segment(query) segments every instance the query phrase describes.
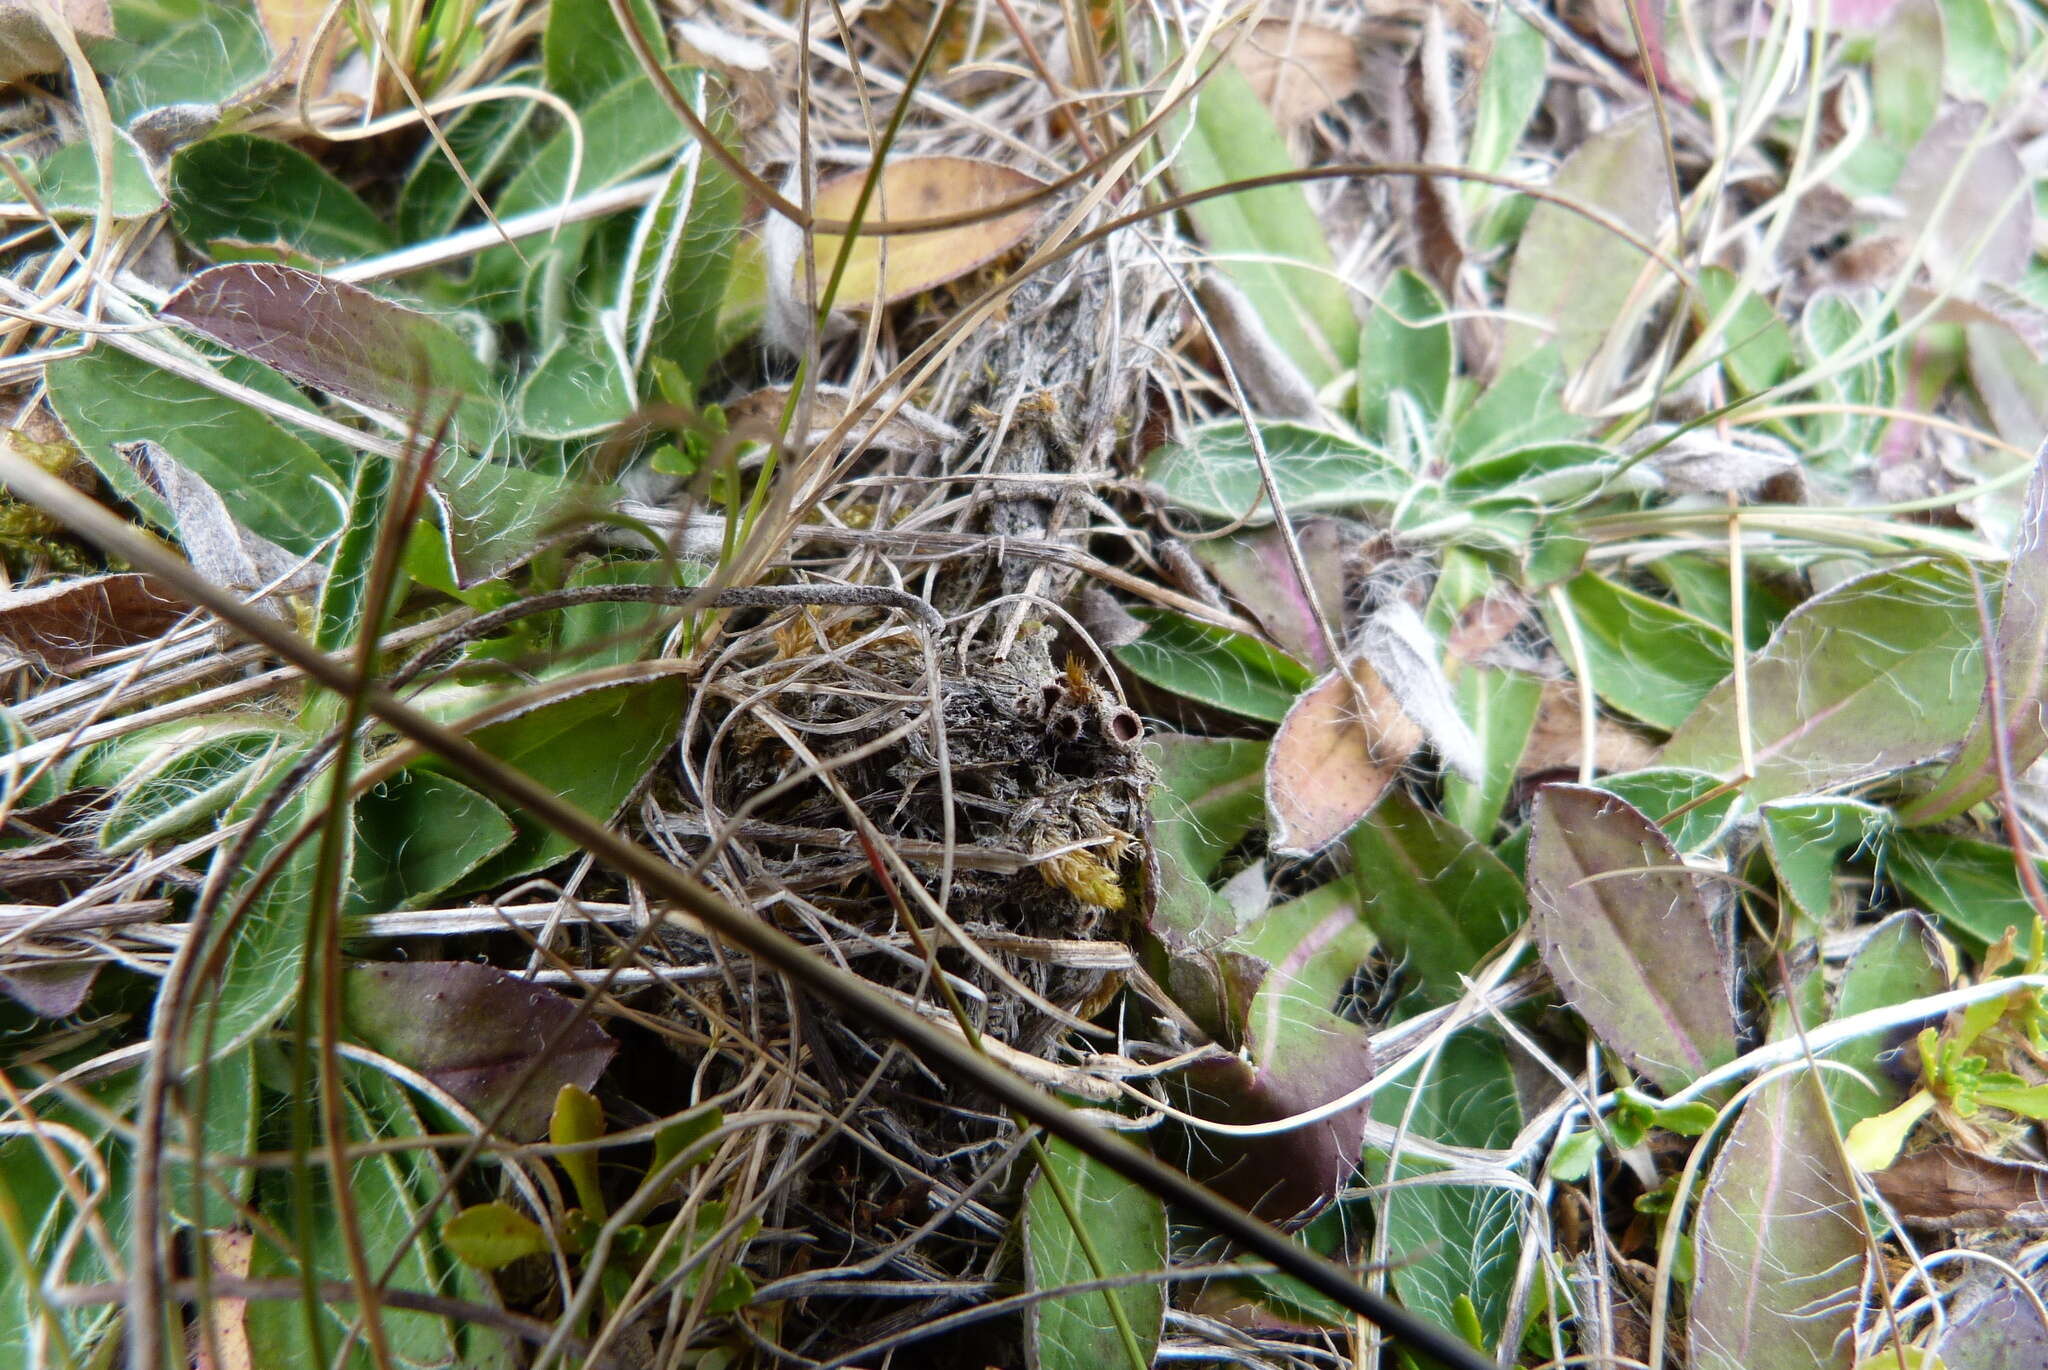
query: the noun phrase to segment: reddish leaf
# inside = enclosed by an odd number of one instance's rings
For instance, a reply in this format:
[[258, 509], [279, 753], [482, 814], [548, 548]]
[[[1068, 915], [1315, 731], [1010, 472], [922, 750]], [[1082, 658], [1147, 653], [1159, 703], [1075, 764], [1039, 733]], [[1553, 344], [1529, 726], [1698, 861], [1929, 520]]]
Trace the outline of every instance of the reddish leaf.
[[577, 1020], [578, 1006], [573, 1000], [507, 972], [471, 962], [418, 962], [365, 965], [349, 970], [344, 981], [345, 1020], [350, 1033], [378, 1051], [427, 1075], [487, 1122], [498, 1119], [498, 1131], [515, 1140], [531, 1140], [546, 1134], [556, 1094], [564, 1083], [590, 1089], [616, 1050], [616, 1044], [588, 1018]]
[[1281, 855], [1310, 856], [1340, 838], [1373, 808], [1423, 741], [1423, 730], [1405, 713], [1370, 664], [1359, 657], [1344, 670], [1330, 672], [1299, 697], [1282, 722], [1270, 748], [1267, 771], [1267, 798], [1271, 847]]
[[102, 963], [92, 961], [81, 963], [58, 963], [20, 967], [0, 975], [0, 990], [30, 1011], [47, 1018], [65, 1017], [77, 1011], [90, 990]]
[[1847, 1368], [1853, 1360], [1852, 1323], [1857, 1309], [1865, 1245], [1854, 1187], [1842, 1173], [1828, 1110], [1815, 1079], [1801, 1076], [1779, 1079], [1750, 1101], [1717, 1159], [1702, 1203], [1696, 1239], [1697, 1278], [1694, 1286], [1690, 1330], [1695, 1370], [1760, 1370], [1764, 1367]]
[[399, 414], [423, 413], [430, 426], [452, 410], [457, 431], [472, 447], [486, 447], [497, 435], [503, 419], [486, 372], [461, 339], [441, 321], [356, 287], [296, 268], [268, 263], [235, 263], [199, 272], [159, 310], [160, 316], [312, 386], [357, 403]]
[[162, 634], [190, 610], [159, 583], [139, 574], [111, 574], [0, 592], [0, 642], [52, 670], [60, 672], [100, 652], [152, 639]]
[[1569, 1003], [1632, 1067], [1666, 1090], [1674, 1090], [1736, 1055], [1736, 1026], [1726, 954], [1715, 934], [1700, 892], [1669, 840], [1642, 812], [1609, 792], [1572, 785], [1548, 785], [1539, 792], [1534, 808], [1528, 862], [1528, 886], [1535, 929], [1544, 962]]
[[1935, 1349], [1945, 1370], [2038, 1370], [2048, 1363], [2048, 1326], [2044, 1326], [2032, 1296], [2002, 1285], [1960, 1313], [1952, 1311], [1948, 1330]]
[[1927, 232], [1924, 263], [1937, 286], [1967, 296], [1977, 282], [2011, 283], [2022, 279], [2033, 256], [2034, 206], [2026, 165], [2011, 140], [1991, 137], [1972, 150], [1987, 122], [1987, 112], [1980, 105], [1954, 104], [1940, 114], [1909, 157], [1892, 193], [1904, 208], [1912, 237]]
[[[1323, 672], [1335, 665], [1277, 529], [1263, 528], [1196, 544], [1198, 553], [1224, 590], [1244, 605], [1278, 647]], [[1314, 518], [1301, 521], [1296, 530], [1297, 543], [1314, 585], [1317, 601], [1342, 641], [1344, 636], [1345, 562], [1360, 538], [1351, 526], [1333, 519]]]

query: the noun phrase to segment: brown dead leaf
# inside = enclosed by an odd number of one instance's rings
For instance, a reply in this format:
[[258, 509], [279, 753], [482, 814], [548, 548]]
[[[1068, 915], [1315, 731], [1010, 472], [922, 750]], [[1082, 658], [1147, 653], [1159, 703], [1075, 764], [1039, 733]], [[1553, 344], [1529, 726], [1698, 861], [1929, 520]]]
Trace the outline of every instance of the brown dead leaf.
[[[947, 446], [961, 441], [961, 433], [950, 425], [908, 404], [897, 407], [868, 440], [873, 447], [920, 456], [935, 456]], [[730, 434], [744, 441], [773, 442], [790, 392], [787, 386], [770, 386], [751, 393], [724, 406]], [[817, 386], [812, 392], [808, 431], [801, 442], [804, 447], [816, 447], [845, 416], [854, 396], [843, 387]], [[862, 436], [874, 425], [871, 415], [857, 421], [851, 435]]]
[[159, 583], [139, 574], [109, 574], [0, 592], [0, 644], [59, 673], [97, 653], [155, 638], [190, 610]]
[[[193, 1370], [251, 1370], [254, 1360], [246, 1327], [247, 1300], [238, 1297], [218, 1296], [206, 1302], [214, 1336], [208, 1337], [199, 1326], [193, 1326]], [[228, 1230], [207, 1234], [209, 1250], [216, 1273], [235, 1279], [246, 1279], [249, 1273], [255, 1240], [250, 1233]], [[220, 1356], [217, 1364], [211, 1355], [216, 1348]]]
[[257, 0], [256, 8], [273, 52], [288, 60], [295, 69], [303, 64], [307, 54], [305, 48], [314, 34], [327, 7], [326, 0]]
[[[1516, 770], [1523, 777], [1561, 769], [1578, 769], [1583, 752], [1580, 703], [1577, 687], [1568, 681], [1552, 681], [1545, 684], [1526, 750]], [[1629, 729], [1602, 714], [1596, 722], [1595, 769], [1603, 774], [1639, 770], [1653, 763], [1657, 748]]]
[[[1041, 200], [995, 218], [927, 232], [901, 235], [858, 235], [834, 301], [836, 308], [859, 309], [900, 301], [963, 276], [1020, 245], [1038, 224], [1046, 205]], [[1042, 188], [1042, 182], [1012, 167], [967, 157], [937, 156], [896, 160], [885, 167], [863, 220], [869, 224], [967, 214], [1017, 200]], [[813, 208], [817, 218], [830, 221], [849, 221], [869, 172], [860, 170], [837, 177], [819, 187]], [[828, 280], [843, 238], [822, 233], [814, 237], [819, 287]], [[790, 283], [798, 299], [807, 296], [800, 262]]]
[[1900, 1159], [1870, 1177], [1904, 1222], [1949, 1230], [2048, 1227], [2048, 1165], [1986, 1156], [1943, 1142]]
[[1348, 35], [1323, 25], [1275, 19], [1258, 22], [1231, 57], [1283, 131], [1298, 127], [1331, 108], [1360, 87], [1364, 71], [1355, 42]]
[[1292, 706], [1271, 744], [1267, 765], [1266, 794], [1272, 848], [1282, 855], [1309, 857], [1338, 839], [1371, 810], [1424, 741], [1423, 730], [1407, 716], [1371, 665], [1360, 656], [1315, 682]]
[[[46, 25], [38, 7], [27, 0], [0, 0], [0, 84], [15, 82], [25, 77], [63, 71], [66, 65], [64, 53]], [[108, 0], [55, 0], [55, 8], [80, 41], [113, 39], [114, 28]]]

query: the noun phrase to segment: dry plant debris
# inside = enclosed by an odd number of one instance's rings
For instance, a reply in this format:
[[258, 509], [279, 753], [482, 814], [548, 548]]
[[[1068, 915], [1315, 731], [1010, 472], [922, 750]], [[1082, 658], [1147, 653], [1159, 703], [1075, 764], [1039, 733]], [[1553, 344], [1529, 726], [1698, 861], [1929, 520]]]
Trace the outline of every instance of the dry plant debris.
[[[280, 0], [0, 4], [0, 940], [0, 1364], [694, 1366], [1600, 1365], [1979, 1370], [2043, 1363], [2048, 1089], [2048, 262], [2048, 24], [2019, 0], [1639, 5], [1575, 0], [1226, 7], [713, 0], [408, 0], [361, 10]], [[1164, 1159], [1244, 1211], [1227, 1209], [1131, 1157]]]

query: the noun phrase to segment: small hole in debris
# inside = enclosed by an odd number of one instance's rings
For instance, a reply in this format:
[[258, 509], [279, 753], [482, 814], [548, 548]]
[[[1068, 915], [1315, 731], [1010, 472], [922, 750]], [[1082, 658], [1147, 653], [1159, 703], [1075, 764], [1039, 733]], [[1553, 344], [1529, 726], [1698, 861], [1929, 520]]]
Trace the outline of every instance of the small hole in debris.
[[1143, 730], [1142, 720], [1133, 710], [1119, 708], [1109, 713], [1107, 720], [1107, 728], [1110, 735], [1116, 742], [1128, 744], [1136, 741], [1142, 736]]

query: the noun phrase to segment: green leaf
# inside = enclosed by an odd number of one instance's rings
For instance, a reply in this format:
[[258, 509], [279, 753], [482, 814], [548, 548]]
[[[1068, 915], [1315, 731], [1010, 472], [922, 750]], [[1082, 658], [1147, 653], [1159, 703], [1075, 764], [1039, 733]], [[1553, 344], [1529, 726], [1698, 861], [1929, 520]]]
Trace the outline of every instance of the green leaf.
[[2013, 70], [2012, 54], [2001, 33], [1998, 15], [1989, 0], [1942, 0], [1943, 27], [1946, 40], [1946, 84], [1962, 98], [1989, 106], [1999, 106]]
[[[47, 156], [36, 169], [35, 186], [44, 206], [57, 217], [95, 215], [100, 205], [99, 168], [96, 152], [89, 138], [82, 138]], [[158, 187], [141, 152], [129, 135], [117, 128], [112, 135], [113, 170], [111, 212], [115, 218], [143, 217], [154, 213], [164, 205], [164, 192]]]
[[[562, 611], [554, 661], [548, 675], [619, 664], [647, 656], [655, 646], [653, 635], [660, 624], [668, 621], [672, 611], [653, 604], [603, 602], [574, 606]], [[706, 570], [700, 562], [680, 561], [665, 566], [662, 562], [618, 559], [593, 562], [576, 570], [568, 578], [566, 588], [613, 585], [697, 584]]]
[[[651, 82], [637, 74], [596, 101], [582, 114], [583, 160], [574, 184], [569, 183], [576, 145], [567, 127], [557, 132], [527, 161], [493, 206], [500, 219], [556, 205], [573, 196], [625, 181], [666, 161], [681, 147], [689, 134]], [[569, 225], [538, 251], [530, 244], [526, 263], [508, 245], [495, 246], [479, 256], [471, 290], [479, 299], [518, 291], [531, 275], [552, 276], [560, 288], [591, 237], [590, 225]], [[704, 106], [702, 74], [681, 68], [671, 70], [686, 98], [698, 109]]]
[[[549, 1141], [559, 1147], [595, 1141], [605, 1133], [603, 1107], [594, 1095], [572, 1082], [565, 1082], [559, 1087], [550, 1121]], [[584, 1215], [601, 1222], [607, 1212], [599, 1177], [597, 1152], [584, 1150], [557, 1155], [555, 1159], [569, 1176]]]
[[184, 240], [217, 256], [248, 256], [247, 248], [277, 248], [319, 262], [338, 262], [388, 251], [395, 244], [389, 230], [361, 199], [307, 154], [287, 144], [246, 134], [232, 134], [203, 140], [179, 151], [170, 162], [169, 191], [174, 224]]
[[[267, 1028], [291, 1004], [298, 991], [314, 889], [315, 868], [320, 841], [316, 833], [300, 843], [269, 880], [257, 883], [263, 869], [308, 818], [323, 811], [330, 781], [324, 770], [310, 778], [299, 792], [284, 802], [247, 851], [239, 867], [221, 872], [231, 883], [226, 907], [238, 910], [240, 919], [213, 932], [226, 946], [224, 967], [193, 1012], [190, 1044], [195, 1052], [205, 1043], [217, 1057]], [[238, 819], [244, 817], [265, 797], [261, 791], [230, 812]], [[225, 860], [231, 848], [221, 847], [215, 860]]]
[[1707, 267], [1698, 274], [1699, 300], [1694, 312], [1702, 327], [1717, 319], [1723, 320], [1716, 347], [1721, 353], [1721, 364], [1743, 393], [1757, 394], [1775, 385], [1796, 362], [1796, 347], [1788, 326], [1770, 302], [1745, 286], [1737, 275], [1723, 267]]
[[[470, 733], [470, 740], [492, 756], [517, 768], [599, 821], [608, 821], [618, 812], [674, 737], [689, 690], [688, 683], [675, 675], [602, 686], [549, 701]], [[573, 843], [523, 815], [513, 815], [516, 836], [510, 846], [464, 880], [464, 888], [487, 888], [549, 866], [575, 849]]]
[[[329, 559], [315, 618], [314, 645], [323, 652], [338, 652], [361, 640], [367, 609], [368, 583], [378, 540], [398, 465], [390, 461], [374, 459], [358, 462], [349, 498], [345, 525]], [[301, 710], [314, 710], [318, 707], [310, 698]]]
[[[1845, 968], [1834, 1014], [1841, 1018], [1911, 1002], [1948, 990], [1955, 973], [1954, 954], [1920, 913], [1909, 910], [1891, 916], [1869, 934]], [[1832, 1055], [1833, 1060], [1858, 1070], [1869, 1084], [1834, 1071], [1824, 1075], [1837, 1129], [1844, 1131], [1903, 1104], [1909, 1091], [1887, 1061], [1902, 1049], [1910, 1056], [1915, 1029], [1911, 1026], [1891, 1032], [1869, 1034], [1841, 1044]]]
[[1517, 778], [1520, 760], [1525, 753], [1542, 698], [1542, 680], [1521, 671], [1463, 664], [1454, 682], [1459, 710], [1480, 744], [1483, 767], [1480, 781], [1475, 784], [1448, 770], [1443, 777], [1445, 814], [1455, 825], [1478, 838], [1492, 836]]
[[[1539, 108], [1548, 77], [1548, 44], [1542, 33], [1510, 7], [1498, 7], [1493, 14], [1493, 47], [1480, 82], [1476, 114], [1467, 152], [1467, 165], [1478, 172], [1499, 173], [1507, 166], [1529, 122]], [[1503, 192], [1474, 183], [1463, 188], [1468, 209], [1476, 209], [1480, 202]]]
[[512, 823], [491, 800], [452, 778], [415, 765], [377, 784], [356, 801], [354, 854], [346, 913], [356, 915], [421, 907], [511, 845], [516, 833]]
[[1831, 910], [1836, 859], [1844, 847], [1855, 845], [1859, 850], [1889, 832], [1896, 824], [1891, 810], [1848, 798], [1803, 798], [1773, 801], [1759, 807], [1765, 849], [1791, 912], [1808, 920], [1804, 935], [1811, 935], [1825, 923]]
[[[1732, 670], [1732, 644], [1724, 633], [1668, 603], [1646, 596], [1590, 572], [1575, 577], [1563, 587], [1585, 654], [1586, 683], [1610, 706], [1662, 729], [1676, 729]], [[1543, 607], [1555, 642], [1571, 641], [1557, 610], [1547, 598]]]
[[[488, 187], [518, 163], [519, 155], [534, 146], [533, 129], [540, 104], [522, 93], [476, 104], [455, 112], [441, 122], [442, 135], [478, 188]], [[401, 190], [395, 214], [396, 235], [402, 243], [422, 242], [448, 234], [476, 207], [471, 195], [439, 146], [428, 139]], [[536, 73], [530, 65], [506, 70], [497, 83], [506, 86], [531, 83]]]
[[[1520, 1251], [1520, 1199], [1506, 1188], [1430, 1182], [1440, 1166], [1404, 1156], [1398, 1174], [1406, 1183], [1382, 1191], [1378, 1201], [1395, 1288], [1407, 1308], [1449, 1330], [1459, 1331], [1458, 1300], [1469, 1297], [1488, 1347], [1502, 1338]], [[1406, 1078], [1387, 1086], [1374, 1098], [1372, 1116], [1380, 1125], [1399, 1126], [1406, 1118], [1412, 1137], [1445, 1145], [1486, 1148], [1507, 1146], [1519, 1131], [1522, 1116], [1506, 1051], [1496, 1039], [1469, 1032], [1449, 1038], [1418, 1093]], [[1365, 1152], [1368, 1177], [1382, 1184], [1389, 1176], [1387, 1154], [1375, 1146]]]
[[[638, 73], [638, 59], [606, 0], [555, 0], [549, 7], [542, 45], [547, 88], [581, 109], [595, 102], [597, 98]], [[664, 56], [667, 43], [658, 17], [649, 0], [630, 0], [629, 10], [654, 53]]]
[[[655, 1134], [652, 1159], [647, 1172], [649, 1179], [658, 1174], [677, 1158], [719, 1129], [724, 1123], [723, 1111], [714, 1106], [704, 1106], [689, 1111], [664, 1124]], [[708, 1151], [699, 1153], [689, 1165], [700, 1163], [710, 1155]], [[679, 1169], [678, 1176], [690, 1167], [686, 1165]]]
[[486, 1271], [500, 1269], [518, 1259], [547, 1252], [550, 1248], [546, 1233], [530, 1218], [506, 1202], [496, 1201], [467, 1207], [443, 1225], [441, 1235], [450, 1252], [470, 1267]]
[[[250, 1167], [222, 1164], [221, 1159], [245, 1157], [257, 1149], [258, 1098], [253, 1047], [247, 1045], [203, 1064], [181, 1083], [187, 1109], [199, 1109], [203, 1075], [203, 1118], [198, 1137], [191, 1136], [189, 1126], [173, 1123], [183, 1145], [204, 1159], [203, 1187], [194, 1188], [201, 1177], [190, 1161], [166, 1160], [163, 1181], [169, 1206], [176, 1221], [210, 1231], [230, 1227], [241, 1219], [239, 1205], [248, 1199], [256, 1176]], [[173, 1110], [173, 1118], [191, 1116], [184, 1110]]]
[[1143, 636], [1113, 650], [1119, 663], [1149, 683], [1204, 704], [1270, 722], [1281, 722], [1296, 698], [1313, 680], [1307, 667], [1259, 641], [1231, 631], [1201, 623], [1169, 610], [1138, 608], [1131, 612], [1148, 626]]
[[736, 180], [694, 143], [672, 167], [661, 193], [649, 204], [637, 221], [620, 287], [620, 305], [634, 366], [643, 370], [653, 357], [675, 363], [692, 386], [699, 385], [724, 349], [715, 325], [722, 306], [738, 240], [744, 196]]
[[1207, 883], [1227, 853], [1263, 818], [1267, 742], [1245, 739], [1215, 739], [1163, 734], [1147, 740], [1146, 748], [1159, 776], [1150, 798], [1153, 824], [1152, 845], [1159, 862], [1159, 882], [1151, 929], [1174, 950], [1211, 948], [1238, 931], [1229, 903]]
[[596, 500], [560, 477], [494, 460], [473, 457], [456, 450], [443, 450], [437, 457], [430, 492], [439, 523], [416, 525], [406, 568], [421, 580], [451, 593], [485, 583], [532, 558], [550, 535], [576, 523]]
[[[1753, 802], [1828, 790], [1889, 773], [1932, 757], [1963, 738], [1978, 707], [1984, 678], [1974, 591], [1966, 571], [1949, 563], [1924, 561], [1867, 574], [1814, 596], [1790, 616], [1748, 668], [1751, 738], [1757, 773], [1745, 790]], [[1732, 679], [1717, 687], [1673, 736], [1661, 757], [1665, 763], [1732, 775], [1741, 763]]]
[[550, 440], [565, 440], [595, 436], [622, 422], [635, 408], [627, 377], [621, 374], [622, 359], [598, 336], [573, 330], [555, 342], [523, 381], [514, 404], [519, 428], [528, 435]]
[[[1317, 218], [1301, 185], [1279, 184], [1205, 199], [1188, 212], [1224, 272], [1244, 291], [1272, 339], [1314, 385], [1320, 387], [1354, 364], [1359, 330], [1353, 307]], [[1179, 149], [1173, 168], [1180, 191], [1190, 193], [1294, 169], [1285, 141], [1246, 77], [1232, 64], [1217, 64], [1195, 98], [1193, 117], [1179, 111], [1168, 120], [1164, 140]]]
[[1459, 976], [1473, 972], [1485, 957], [1512, 936], [1527, 914], [1521, 882], [1493, 853], [1456, 826], [1425, 811], [1404, 795], [1394, 794], [1382, 802], [1349, 836], [1360, 917], [1369, 925], [1406, 976], [1414, 980], [1424, 1003], [1431, 1006], [1457, 999], [1464, 991]]
[[1670, 767], [1655, 767], [1603, 776], [1598, 786], [1624, 799], [1661, 827], [1675, 848], [1682, 853], [1701, 852], [1718, 842], [1738, 809], [1741, 795], [1729, 790], [1710, 800], [1707, 796], [1723, 786], [1717, 778], [1704, 772]]
[[[1592, 220], [1546, 200], [1533, 208], [1515, 253], [1505, 302], [1509, 315], [1546, 321], [1550, 328], [1510, 323], [1506, 337], [1505, 363], [1511, 368], [1554, 341], [1565, 372], [1576, 372], [1590, 360], [1620, 319], [1649, 260], [1638, 248]], [[1672, 211], [1663, 140], [1657, 123], [1646, 109], [1624, 117], [1579, 144], [1560, 167], [1550, 189], [1561, 198], [1602, 210], [1642, 238], [1653, 239]]]
[[[2009, 847], [1939, 832], [1911, 829], [1894, 834], [1886, 845], [1881, 870], [1935, 916], [1946, 933], [1979, 952], [2014, 927], [2024, 933], [2035, 926], [2037, 916], [2015, 869], [2015, 855]], [[2048, 882], [2048, 862], [2035, 861], [2043, 882]]]
[[1363, 331], [1358, 368], [1358, 424], [1362, 431], [1384, 441], [1390, 430], [1390, 405], [1396, 395], [1408, 396], [1431, 423], [1444, 412], [1456, 360], [1454, 337], [1442, 298], [1427, 280], [1405, 267], [1389, 277]]
[[[1987, 695], [1960, 752], [1927, 792], [1902, 807], [1901, 818], [1911, 825], [1954, 818], [1990, 795], [1998, 787], [2001, 753], [2010, 775], [2019, 776], [2048, 749], [2048, 444], [2036, 455], [2006, 577], [1991, 651], [1996, 664], [1997, 710]], [[1994, 715], [2003, 726], [1994, 752]]]
[[300, 741], [290, 732], [247, 715], [225, 715], [158, 728], [123, 740], [119, 774], [104, 762], [92, 766], [93, 780], [81, 773], [78, 784], [108, 783], [118, 795], [97, 835], [102, 848], [114, 853], [126, 852], [163, 837], [184, 831], [258, 790], [265, 779], [276, 776], [279, 760]]
[[[1381, 451], [1328, 431], [1290, 423], [1260, 424], [1259, 430], [1280, 498], [1290, 515], [1317, 510], [1383, 508], [1396, 503], [1412, 487], [1412, 478]], [[1271, 522], [1274, 515], [1265, 495], [1256, 452], [1246, 427], [1234, 419], [1199, 426], [1183, 441], [1156, 448], [1145, 461], [1144, 476], [1164, 501], [1198, 513], [1260, 525]]]
[[1548, 1170], [1555, 1179], [1570, 1185], [1582, 1181], [1590, 1174], [1602, 1146], [1599, 1134], [1589, 1131], [1577, 1131], [1563, 1138], [1552, 1149]]
[[[1698, 555], [1682, 554], [1660, 557], [1648, 567], [1670, 590], [1683, 610], [1732, 635], [1733, 601], [1727, 563]], [[1762, 649], [1777, 626], [1799, 602], [1772, 581], [1752, 573], [1744, 590], [1744, 627], [1746, 648], [1753, 652]]]
[[1501, 449], [1456, 467], [1447, 477], [1444, 487], [1449, 495], [1477, 500], [1516, 500], [1539, 504], [1561, 504], [1582, 498], [1615, 481], [1619, 463], [1612, 453], [1597, 444], [1573, 441], [1549, 441]]
[[1852, 1323], [1858, 1308], [1866, 1245], [1854, 1183], [1840, 1171], [1839, 1148], [1817, 1081], [1803, 1075], [1780, 1078], [1751, 1099], [1713, 1165], [1699, 1213], [1690, 1322], [1691, 1363], [1701, 1370], [1752, 1370], [1763, 1365], [1847, 1370], [1853, 1358]]
[[[1155, 1196], [1062, 1141], [1047, 1138], [1044, 1147], [1047, 1170], [1035, 1173], [1027, 1188], [1023, 1212], [1026, 1273], [1030, 1289], [1043, 1292], [1095, 1280], [1160, 1271], [1168, 1267], [1167, 1218], [1163, 1203]], [[1039, 1370], [1106, 1370], [1129, 1365], [1127, 1350], [1106, 1304], [1113, 1298], [1134, 1337], [1143, 1363], [1149, 1365], [1158, 1345], [1164, 1318], [1164, 1286], [1141, 1282], [1114, 1290], [1050, 1298], [1029, 1306], [1025, 1323], [1031, 1363]], [[1087, 1240], [1078, 1235], [1053, 1190], [1055, 1179], [1072, 1204]], [[1091, 1249], [1101, 1264], [1099, 1272], [1086, 1254]]]
[[1557, 349], [1546, 345], [1531, 352], [1526, 358], [1504, 369], [1491, 385], [1475, 393], [1453, 430], [1448, 451], [1454, 468], [1513, 447], [1532, 447], [1549, 441], [1579, 437], [1590, 426], [1585, 419], [1567, 412], [1561, 404], [1565, 377]]
[[1903, 0], [1894, 6], [1883, 28], [1877, 33], [1870, 59], [1870, 86], [1876, 130], [1882, 143], [1902, 155], [1910, 151], [1930, 128], [1941, 106], [1944, 65], [1944, 30], [1940, 0]]
[[1569, 1003], [1633, 1068], [1669, 1092], [1736, 1057], [1737, 1029], [1727, 959], [1699, 889], [1668, 839], [1641, 811], [1601, 789], [1553, 784], [1539, 790], [1532, 817], [1527, 879], [1533, 927], [1544, 962]]
[[246, 528], [298, 554], [309, 553], [334, 534], [341, 525], [343, 477], [312, 448], [259, 413], [202, 386], [104, 346], [45, 368], [50, 401], [83, 453], [112, 488], [161, 529], [172, 532], [176, 525], [167, 507], [130, 464], [113, 450], [115, 444], [154, 441], [219, 494], [234, 518]]
[[144, 111], [174, 104], [218, 104], [261, 79], [270, 63], [269, 45], [253, 7], [239, 2], [206, 5], [203, 22], [172, 20], [161, 37], [124, 69], [107, 93], [114, 123], [124, 125]]

